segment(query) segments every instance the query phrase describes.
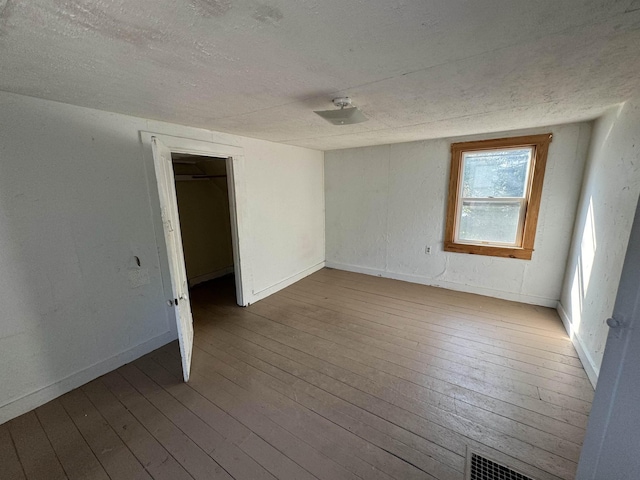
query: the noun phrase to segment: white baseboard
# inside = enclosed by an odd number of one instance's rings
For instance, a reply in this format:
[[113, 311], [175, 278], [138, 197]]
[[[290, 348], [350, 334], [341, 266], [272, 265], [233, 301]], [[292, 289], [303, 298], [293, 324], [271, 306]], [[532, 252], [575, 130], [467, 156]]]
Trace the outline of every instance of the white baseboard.
[[73, 374], [57, 382], [33, 392], [0, 407], [0, 425], [14, 418], [32, 410], [62, 395], [150, 352], [176, 339], [175, 333], [169, 331], [130, 349]]
[[218, 270], [214, 272], [194, 277], [188, 280], [189, 287], [192, 287], [198, 284], [202, 283], [230, 274], [234, 272], [234, 266], [230, 266], [223, 269]]
[[557, 304], [557, 311], [572, 342], [576, 350], [587, 375], [595, 390], [599, 374], [599, 369], [596, 365], [593, 359], [586, 348], [580, 336], [573, 328], [573, 323], [560, 301]]
[[353, 265], [326, 261], [326, 267], [331, 268], [380, 277], [393, 279], [430, 286], [438, 287], [447, 289], [497, 298], [523, 303], [543, 306], [547, 307], [556, 308], [559, 299], [554, 299], [529, 295], [508, 292], [482, 287], [467, 285], [454, 282], [441, 281], [416, 275], [407, 274], [392, 272]]
[[307, 276], [325, 267], [325, 262], [323, 261], [298, 273], [284, 279], [271, 286], [256, 292], [252, 292], [251, 298], [247, 305], [254, 303], [272, 294], [289, 286]]

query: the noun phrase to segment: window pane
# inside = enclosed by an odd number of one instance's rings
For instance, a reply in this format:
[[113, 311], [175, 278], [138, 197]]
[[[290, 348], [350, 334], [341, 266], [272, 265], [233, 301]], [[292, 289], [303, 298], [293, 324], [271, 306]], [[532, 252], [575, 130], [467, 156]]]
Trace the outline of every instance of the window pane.
[[530, 147], [520, 149], [514, 149], [472, 152], [464, 153], [462, 196], [468, 198], [477, 198], [524, 197], [525, 193], [528, 173], [528, 167], [531, 159], [532, 151]]
[[463, 202], [461, 210], [461, 216], [459, 224], [458, 240], [463, 241], [494, 242], [508, 244], [516, 244], [520, 212], [520, 202], [479, 202]]

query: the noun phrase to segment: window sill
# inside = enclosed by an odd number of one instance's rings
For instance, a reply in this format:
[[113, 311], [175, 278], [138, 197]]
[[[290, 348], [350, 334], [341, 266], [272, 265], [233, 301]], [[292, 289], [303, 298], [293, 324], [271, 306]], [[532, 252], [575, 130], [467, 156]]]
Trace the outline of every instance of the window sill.
[[461, 243], [445, 242], [444, 247], [444, 251], [450, 252], [499, 257], [529, 260], [532, 258], [533, 249], [529, 249], [514, 247], [502, 247], [483, 245], [463, 244]]

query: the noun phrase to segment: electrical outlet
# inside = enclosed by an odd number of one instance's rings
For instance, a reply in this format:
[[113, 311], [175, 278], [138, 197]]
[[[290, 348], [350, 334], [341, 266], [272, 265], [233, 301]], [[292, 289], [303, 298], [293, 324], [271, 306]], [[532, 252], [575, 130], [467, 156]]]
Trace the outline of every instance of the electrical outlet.
[[426, 246], [425, 249], [425, 254], [431, 254], [431, 246]]

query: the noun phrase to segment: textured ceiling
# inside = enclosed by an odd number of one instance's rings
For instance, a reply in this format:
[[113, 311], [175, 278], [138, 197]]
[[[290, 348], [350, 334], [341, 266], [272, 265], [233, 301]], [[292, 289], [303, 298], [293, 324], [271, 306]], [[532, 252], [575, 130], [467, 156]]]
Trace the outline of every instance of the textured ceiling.
[[[0, 0], [0, 90], [127, 114], [321, 149], [341, 148], [538, 126], [595, 118], [607, 107], [640, 94], [640, 0], [192, 0]], [[371, 120], [352, 126], [331, 126], [312, 111], [332, 108], [331, 98], [347, 94]]]

